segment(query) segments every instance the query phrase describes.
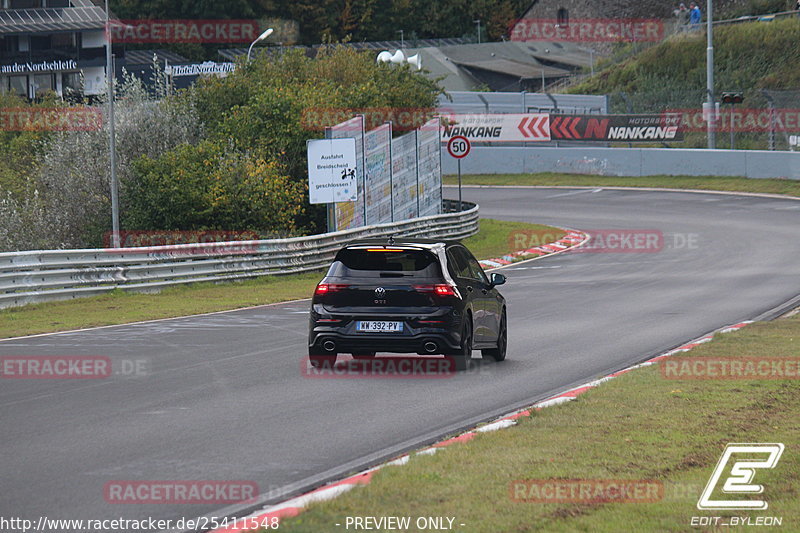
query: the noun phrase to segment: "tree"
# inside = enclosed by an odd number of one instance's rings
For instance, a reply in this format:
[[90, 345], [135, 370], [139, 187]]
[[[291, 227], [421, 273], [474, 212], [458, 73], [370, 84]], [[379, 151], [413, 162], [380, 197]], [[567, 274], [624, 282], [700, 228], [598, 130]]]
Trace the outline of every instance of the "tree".
[[[373, 55], [342, 46], [323, 48], [315, 59], [307, 57], [299, 50], [293, 50], [276, 57], [263, 54], [225, 78], [207, 78], [190, 92], [192, 101], [207, 129], [210, 138], [230, 143], [231, 149], [265, 161], [276, 161], [296, 183], [307, 183], [306, 139], [322, 137], [324, 127], [331, 126], [365, 108], [422, 109], [432, 110], [441, 91], [433, 81], [405, 66], [376, 64]], [[296, 223], [296, 227], [310, 231], [324, 230], [325, 218], [324, 209], [306, 204]], [[327, 112], [340, 109], [345, 114]]]

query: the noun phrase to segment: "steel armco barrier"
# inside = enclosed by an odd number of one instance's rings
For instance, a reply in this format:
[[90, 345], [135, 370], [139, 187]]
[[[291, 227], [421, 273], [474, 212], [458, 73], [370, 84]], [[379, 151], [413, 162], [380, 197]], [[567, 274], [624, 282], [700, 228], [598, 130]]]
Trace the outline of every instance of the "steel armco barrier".
[[458, 201], [444, 200], [444, 214], [311, 236], [281, 239], [188, 244], [149, 247], [31, 251], [0, 253], [0, 309], [33, 303], [97, 295], [119, 288], [134, 291], [155, 291], [167, 286], [199, 282], [233, 280], [264, 275], [297, 273], [325, 268], [344, 244], [357, 239], [387, 236], [452, 239], [459, 240], [478, 232], [478, 205], [464, 202], [464, 211], [458, 212]]

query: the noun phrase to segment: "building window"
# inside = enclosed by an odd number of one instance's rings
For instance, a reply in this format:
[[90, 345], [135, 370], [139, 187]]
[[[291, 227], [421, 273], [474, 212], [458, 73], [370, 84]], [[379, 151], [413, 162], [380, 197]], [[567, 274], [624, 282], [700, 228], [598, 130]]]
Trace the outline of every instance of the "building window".
[[569, 16], [567, 8], [559, 8], [557, 12], [557, 24], [560, 26], [569, 26]]
[[0, 39], [0, 51], [7, 52], [19, 52], [19, 37], [15, 35], [13, 36], [7, 36]]
[[51, 44], [52, 48], [57, 49], [69, 49], [71, 50], [77, 48], [77, 39], [75, 33], [60, 33], [58, 34], [53, 34], [51, 37]]
[[10, 0], [8, 8], [13, 9], [19, 9], [36, 8], [41, 7], [41, 0]]
[[37, 51], [50, 50], [52, 47], [51, 35], [30, 35], [30, 50]]
[[62, 73], [62, 93], [65, 98], [76, 97], [83, 93], [83, 82], [81, 73], [76, 72]]
[[19, 96], [26, 97], [28, 96], [28, 76], [9, 76], [10, 92]]
[[40, 97], [45, 93], [49, 91], [54, 91], [54, 83], [53, 74], [38, 74], [33, 76], [33, 81], [34, 97]]

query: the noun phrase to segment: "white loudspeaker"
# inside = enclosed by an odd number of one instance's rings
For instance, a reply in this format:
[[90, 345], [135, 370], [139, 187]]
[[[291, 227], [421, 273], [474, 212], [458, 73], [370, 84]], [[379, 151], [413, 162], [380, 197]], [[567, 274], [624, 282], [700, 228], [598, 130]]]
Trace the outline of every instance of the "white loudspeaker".
[[378, 54], [377, 58], [377, 62], [380, 63], [386, 63], [390, 62], [392, 58], [392, 54], [388, 51], [383, 51]]
[[405, 60], [405, 56], [403, 52], [401, 50], [397, 50], [394, 55], [391, 56], [391, 62], [396, 64], [400, 64], [404, 62]]
[[416, 70], [421, 70], [422, 66], [422, 59], [419, 53], [416, 54], [412, 56], [410, 56], [407, 60], [408, 64], [409, 64], [416, 68]]

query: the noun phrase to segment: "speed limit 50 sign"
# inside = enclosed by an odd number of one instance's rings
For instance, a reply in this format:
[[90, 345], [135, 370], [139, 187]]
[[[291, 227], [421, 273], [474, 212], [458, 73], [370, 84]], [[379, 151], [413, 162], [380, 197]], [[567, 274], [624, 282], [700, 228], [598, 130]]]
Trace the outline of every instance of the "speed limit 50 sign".
[[448, 153], [453, 157], [457, 159], [460, 159], [468, 155], [471, 149], [470, 141], [465, 136], [454, 136], [448, 141], [447, 146]]

